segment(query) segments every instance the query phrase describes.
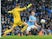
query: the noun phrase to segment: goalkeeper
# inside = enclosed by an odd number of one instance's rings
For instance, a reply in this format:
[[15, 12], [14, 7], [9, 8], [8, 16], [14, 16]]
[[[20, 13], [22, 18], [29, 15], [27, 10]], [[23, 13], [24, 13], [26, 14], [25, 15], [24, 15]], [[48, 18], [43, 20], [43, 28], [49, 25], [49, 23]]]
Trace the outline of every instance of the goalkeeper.
[[13, 31], [12, 30], [17, 26], [21, 26], [24, 25], [24, 26], [21, 30], [21, 32], [24, 32], [27, 28], [28, 25], [24, 22], [21, 21], [20, 12], [25, 10], [31, 7], [32, 5], [33, 4], [29, 4], [27, 7], [21, 8], [19, 8], [21, 7], [17, 4], [15, 8], [10, 11], [8, 11], [8, 13], [13, 14], [14, 21], [13, 25], [11, 29], [5, 31], [3, 36], [5, 36], [9, 33]]

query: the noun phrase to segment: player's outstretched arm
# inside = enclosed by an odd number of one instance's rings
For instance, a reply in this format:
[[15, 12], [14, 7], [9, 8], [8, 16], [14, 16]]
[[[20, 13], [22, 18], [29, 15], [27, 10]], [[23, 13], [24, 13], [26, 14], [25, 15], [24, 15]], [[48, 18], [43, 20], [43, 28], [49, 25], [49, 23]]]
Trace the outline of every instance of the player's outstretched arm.
[[10, 10], [12, 11], [8, 11], [8, 13], [12, 13], [14, 11]]
[[31, 7], [32, 6], [31, 2], [27, 7], [21, 8], [19, 9], [22, 11], [27, 9]]

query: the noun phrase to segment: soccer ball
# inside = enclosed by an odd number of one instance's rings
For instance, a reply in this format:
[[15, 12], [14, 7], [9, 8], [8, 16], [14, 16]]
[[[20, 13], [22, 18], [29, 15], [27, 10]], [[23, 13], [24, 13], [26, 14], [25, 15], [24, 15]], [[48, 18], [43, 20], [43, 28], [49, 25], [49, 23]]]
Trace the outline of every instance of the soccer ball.
[[40, 22], [44, 24], [45, 23], [45, 19], [41, 19], [41, 21]]

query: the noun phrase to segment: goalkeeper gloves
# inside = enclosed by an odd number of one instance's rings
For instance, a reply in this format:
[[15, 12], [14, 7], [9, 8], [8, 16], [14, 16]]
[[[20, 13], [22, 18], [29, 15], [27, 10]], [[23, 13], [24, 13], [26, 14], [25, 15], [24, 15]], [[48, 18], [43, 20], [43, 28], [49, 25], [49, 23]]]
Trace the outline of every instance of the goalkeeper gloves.
[[32, 6], [31, 2], [27, 7], [28, 8], [30, 8]]

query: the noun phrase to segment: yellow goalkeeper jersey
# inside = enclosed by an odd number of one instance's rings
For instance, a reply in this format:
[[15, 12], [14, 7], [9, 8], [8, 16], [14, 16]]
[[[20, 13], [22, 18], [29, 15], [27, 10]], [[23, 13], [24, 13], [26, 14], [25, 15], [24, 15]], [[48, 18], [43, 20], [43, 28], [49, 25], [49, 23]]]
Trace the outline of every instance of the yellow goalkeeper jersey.
[[12, 14], [13, 14], [14, 22], [15, 23], [21, 22], [20, 13], [21, 11], [25, 10], [31, 6], [33, 4], [29, 4], [26, 9], [26, 7], [23, 8], [17, 7], [10, 11], [7, 11]]

